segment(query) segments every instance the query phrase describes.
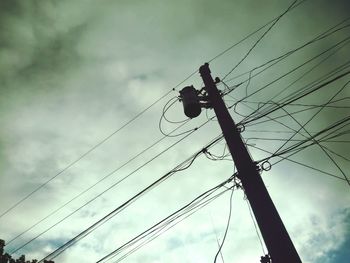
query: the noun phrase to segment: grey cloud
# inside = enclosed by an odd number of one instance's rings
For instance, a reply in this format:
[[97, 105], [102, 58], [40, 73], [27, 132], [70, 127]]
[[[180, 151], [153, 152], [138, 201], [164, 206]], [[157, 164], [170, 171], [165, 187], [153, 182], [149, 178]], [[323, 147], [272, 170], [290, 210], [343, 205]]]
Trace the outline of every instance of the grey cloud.
[[[243, 1], [232, 1], [97, 1], [2, 1], [0, 15], [1, 36], [0, 71], [2, 84], [0, 100], [1, 146], [2, 178], [13, 178], [12, 187], [23, 194], [85, 151], [148, 105], [208, 59], [284, 9], [291, 1]], [[35, 210], [35, 203], [26, 204], [25, 209], [15, 211], [21, 216], [27, 211], [50, 212], [53, 206], [103, 175], [160, 136], [157, 126], [161, 111], [162, 102], [136, 123], [114, 138], [99, 151], [83, 161], [44, 192], [53, 195], [49, 197], [42, 195], [36, 198], [43, 206]], [[187, 200], [206, 187], [232, 173], [232, 166], [222, 166], [197, 159], [191, 169], [161, 188], [147, 203], [142, 202], [129, 214], [122, 215], [122, 231], [113, 232], [108, 224], [103, 233], [94, 235], [89, 239], [102, 253], [111, 251], [115, 246], [114, 240], [135, 229], [139, 230]], [[294, 230], [306, 220], [312, 211], [317, 210], [315, 218], [325, 217], [329, 221], [329, 215], [333, 208], [346, 206], [346, 199], [336, 201], [347, 189], [330, 181], [318, 179], [315, 175], [285, 164], [283, 172], [274, 167], [271, 176], [264, 175], [272, 193], [279, 203], [289, 228]], [[319, 2], [314, 9], [315, 1], [307, 1], [308, 8], [296, 10], [290, 20], [284, 19], [253, 52], [239, 70], [243, 71], [264, 61], [310, 37], [346, 15], [347, 1], [332, 1], [331, 7], [327, 1]], [[198, 133], [152, 166], [105, 197], [104, 202], [84, 211], [62, 228], [71, 233], [77, 231], [84, 219], [97, 216], [151, 181], [162, 172], [201, 146], [213, 134], [218, 132], [216, 124], [211, 123], [204, 132]], [[195, 255], [202, 254], [211, 259], [209, 251], [216, 249], [215, 239], [203, 218], [199, 217], [180, 230], [182, 240], [189, 246], [193, 246], [205, 236], [205, 244], [196, 247]], [[252, 39], [213, 63], [213, 74], [221, 76], [249, 49]], [[314, 232], [312, 228], [301, 227], [293, 233], [296, 240], [301, 240], [300, 247], [307, 247], [298, 236], [301, 232], [316, 243], [316, 237], [328, 238], [323, 229]], [[237, 235], [248, 243], [258, 240], [244, 221], [248, 219], [238, 213], [236, 220], [242, 221], [241, 232], [235, 228]], [[298, 155], [304, 161], [308, 161], [321, 169], [328, 164], [319, 162], [320, 151]], [[250, 92], [288, 67], [282, 66], [251, 83]], [[310, 131], [339, 117], [325, 111], [320, 122], [310, 127]], [[156, 254], [146, 250], [143, 263], [161, 260]], [[324, 49], [325, 43], [291, 61], [297, 62], [306, 58], [314, 51]], [[165, 201], [158, 205], [159, 214], [151, 215], [147, 210], [160, 200]], [[18, 199], [19, 195], [6, 190], [6, 199], [9, 203]], [[71, 250], [74, 255], [86, 251], [86, 246], [78, 246]], [[182, 119], [181, 105], [177, 105], [173, 118]], [[198, 74], [185, 84], [201, 85]], [[257, 96], [257, 100], [267, 99], [279, 86], [275, 90]], [[54, 240], [54, 231], [42, 240]], [[228, 205], [219, 203], [217, 211], [222, 211]], [[245, 211], [237, 198], [237, 211]], [[151, 154], [141, 157], [137, 164], [147, 160]], [[345, 50], [332, 63], [344, 58]], [[170, 247], [179, 243], [169, 238]], [[346, 153], [345, 146], [341, 144], [338, 149]], [[265, 145], [276, 150], [277, 144]], [[317, 10], [314, 15], [303, 10]], [[44, 246], [41, 241], [32, 247]], [[319, 222], [315, 220], [308, 224], [313, 226]], [[161, 244], [157, 242], [156, 248], [163, 249]], [[255, 248], [255, 244], [251, 246], [246, 254]], [[223, 229], [225, 225], [220, 221], [219, 228]], [[145, 218], [143, 224], [139, 223], [139, 218]], [[236, 97], [244, 94], [237, 90]], [[26, 181], [20, 181], [21, 176], [26, 177]], [[153, 151], [163, 149], [164, 144]], [[270, 125], [271, 130], [279, 127]], [[310, 192], [309, 200], [304, 198]], [[21, 222], [23, 229], [27, 222]], [[330, 67], [326, 63], [324, 71]], [[223, 219], [224, 213], [217, 216]], [[291, 126], [291, 120], [285, 120]], [[288, 190], [288, 199], [284, 190]], [[267, 128], [263, 125], [257, 128]]]

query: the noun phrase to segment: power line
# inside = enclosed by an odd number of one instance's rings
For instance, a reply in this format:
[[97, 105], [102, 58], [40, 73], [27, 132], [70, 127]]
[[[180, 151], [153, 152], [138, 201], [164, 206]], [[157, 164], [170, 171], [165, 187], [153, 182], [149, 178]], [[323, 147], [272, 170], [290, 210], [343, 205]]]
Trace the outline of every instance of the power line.
[[[249, 74], [248, 80], [244, 81], [245, 82], [249, 81], [248, 82], [254, 77], [260, 74], [275, 65], [286, 59], [293, 54], [312, 44], [331, 36], [341, 30], [348, 28], [350, 25], [348, 24], [339, 28], [337, 28], [345, 22], [349, 20], [350, 20], [350, 17], [348, 17], [333, 26], [300, 46], [287, 52], [286, 52], [279, 56], [269, 60], [258, 66], [257, 66], [250, 70], [246, 72], [240, 74], [230, 79], [226, 80], [227, 83], [247, 74]], [[252, 74], [254, 71], [262, 67], [266, 67], [253, 75]], [[242, 82], [238, 85], [243, 84]]]
[[260, 245], [262, 250], [263, 255], [265, 255], [266, 254], [262, 239], [259, 233], [258, 227], [256, 222], [250, 205], [248, 199], [245, 199], [246, 202], [248, 207], [249, 213], [253, 223], [255, 231], [259, 240]]
[[[350, 187], [350, 182], [344, 172], [338, 164], [329, 154], [318, 141], [313, 138], [312, 140], [316, 143], [327, 156], [331, 161], [338, 169], [342, 174], [349, 185]], [[293, 120], [300, 126], [300, 129], [298, 131], [298, 132], [302, 129], [311, 137], [312, 137], [305, 127], [307, 124], [308, 123], [321, 111], [324, 107], [323, 107], [313, 116], [311, 118], [307, 123], [303, 124], [302, 124], [291, 115], [284, 109], [286, 113], [288, 113]], [[343, 86], [343, 88], [338, 91], [330, 100], [331, 100], [343, 90], [347, 85], [350, 81]], [[286, 145], [286, 143], [291, 140], [290, 139], [285, 142]], [[291, 137], [292, 138], [296, 133]]]
[[[141, 165], [125, 176], [117, 181], [94, 197], [80, 206], [78, 208], [71, 212], [63, 218], [58, 221], [39, 234], [34, 237], [22, 245], [11, 251], [11, 255], [12, 254], [18, 251], [26, 246], [59, 224], [80, 210], [84, 207], [91, 203], [99, 197], [119, 184], [144, 167], [157, 158], [176, 145], [192, 134], [192, 133], [196, 131], [197, 130], [194, 130], [190, 133], [189, 133], [178, 140], [177, 141], [166, 148]], [[204, 126], [204, 125], [209, 122], [204, 122], [200, 127]]]
[[231, 219], [232, 211], [232, 202], [234, 190], [234, 188], [232, 188], [230, 198], [229, 209], [229, 213], [227, 221], [227, 223], [224, 234], [222, 241], [216, 254], [214, 258], [214, 263], [216, 263], [218, 256], [220, 253], [225, 242], [229, 227]]
[[184, 215], [181, 219], [180, 217], [181, 215], [177, 216], [175, 220], [174, 221], [180, 218], [178, 221], [169, 226], [161, 227], [159, 230], [157, 229], [158, 232], [154, 233], [146, 240], [121, 257], [115, 261], [113, 262], [115, 263], [120, 262], [140, 248], [152, 241], [159, 236], [172, 228], [194, 214], [201, 209], [206, 206], [219, 197], [232, 188], [228, 188], [230, 189], [225, 189], [212, 197], [204, 201], [194, 208], [186, 215]]
[[[350, 74], [350, 71], [346, 71], [345, 73], [340, 74], [333, 78], [319, 85], [308, 91], [304, 94], [297, 96], [294, 98], [280, 105], [275, 107], [275, 108], [268, 111], [261, 116], [263, 116], [265, 116], [280, 109], [285, 106], [298, 100], [319, 90], [340, 79]], [[246, 124], [250, 123], [258, 119], [259, 118], [261, 118], [262, 117], [260, 116], [243, 122]]]
[[[159, 101], [168, 95], [171, 91], [170, 91], [157, 100], [143, 111], [128, 123], [121, 127], [120, 129], [124, 128], [126, 126], [130, 123], [135, 119], [141, 115], [151, 107]], [[116, 133], [117, 131], [116, 132], [112, 134], [108, 137], [106, 138], [98, 144], [93, 148], [88, 151], [87, 153], [74, 163], [71, 163], [73, 164], [65, 169], [65, 170], [69, 169], [69, 167], [73, 166], [73, 165], [84, 157], [99, 146], [106, 141]], [[173, 90], [184, 82], [192, 76], [195, 74], [193, 73], [192, 73], [183, 81], [178, 84]], [[21, 233], [21, 234], [17, 236], [12, 240], [9, 241], [11, 242], [23, 234], [24, 233]], [[41, 221], [40, 222], [35, 224], [35, 226], [39, 224]], [[181, 135], [185, 133], [183, 133], [182, 133], [178, 135]], [[192, 130], [188, 131], [188, 132], [192, 132], [190, 131]], [[48, 181], [46, 184], [49, 183]], [[169, 134], [166, 135], [169, 136]], [[44, 185], [41, 186], [44, 187]], [[57, 211], [58, 210], [54, 211], [57, 212]], [[27, 232], [26, 230], [25, 232]], [[29, 195], [28, 196], [29, 198]]]
[[[246, 140], [247, 143], [250, 140], [255, 140], [272, 141], [276, 141], [283, 142], [287, 141], [292, 142], [300, 142], [305, 140], [299, 139], [295, 139], [277, 138], [271, 138], [253, 137], [248, 137]], [[319, 143], [323, 142], [332, 143], [350, 143], [350, 141], [348, 140], [322, 140], [324, 141], [319, 141]], [[326, 146], [321, 146], [324, 147]], [[300, 132], [299, 134], [301, 134]], [[219, 158], [218, 160], [220, 160]]]
[[[221, 79], [223, 80], [235, 70], [249, 55], [257, 45], [267, 34], [275, 25], [283, 16], [289, 12], [298, 1], [299, 0], [294, 0], [290, 6], [280, 15], [275, 19], [269, 27], [258, 39], [248, 51], [238, 63]], [[301, 3], [305, 1], [306, 0], [302, 1], [301, 2]]]
[[[219, 249], [220, 245], [220, 241], [215, 227], [211, 214], [210, 213], [210, 218], [213, 230], [213, 232], [215, 235], [216, 241]], [[225, 263], [224, 260], [223, 254], [221, 250], [220, 252], [220, 256], [222, 263]]]
[[[46, 217], [41, 220], [28, 229], [17, 236], [11, 240], [10, 239], [10, 243], [14, 240], [21, 236], [37, 225], [50, 216], [56, 212], [61, 209], [69, 203], [75, 199], [80, 196], [85, 192], [87, 191], [86, 189], [85, 191], [69, 201]], [[171, 99], [164, 107], [163, 114], [163, 115], [170, 106], [174, 104], [173, 103], [172, 100], [176, 98]], [[102, 180], [98, 182], [88, 189], [88, 190], [90, 189], [97, 184], [103, 180], [108, 177], [112, 174], [116, 172], [116, 170], [115, 170], [109, 174], [102, 179]], [[21, 247], [13, 251], [12, 253], [16, 252], [17, 250], [23, 248]], [[197, 128], [192, 129], [194, 130], [190, 130], [187, 132], [190, 132], [196, 130]], [[117, 170], [118, 170], [125, 165], [120, 166], [122, 167], [117, 168]], [[167, 104], [170, 103], [171, 101], [171, 103], [168, 108], [168, 106]], [[190, 120], [185, 120], [185, 122], [188, 122]], [[165, 134], [165, 136], [169, 136], [169, 134]], [[32, 240], [27, 243], [29, 243], [34, 240]], [[81, 207], [78, 209], [79, 210]], [[182, 120], [181, 122], [183, 122]], [[187, 133], [186, 131], [185, 133]], [[183, 132], [182, 134], [184, 134]], [[180, 133], [179, 135], [181, 135]], [[178, 136], [177, 134], [176, 136]], [[128, 161], [127, 163], [129, 163]]]
[[[278, 94], [276, 94], [267, 102], [261, 103], [263, 106], [258, 105], [258, 110], [261, 112], [262, 107], [273, 104], [278, 105], [283, 105], [284, 101], [289, 101], [288, 105], [291, 104], [290, 100], [297, 97], [304, 93], [305, 94], [309, 91], [313, 89], [315, 86], [320, 84], [321, 82], [326, 80], [338, 73], [342, 72], [350, 66], [350, 60], [348, 60], [348, 61], [337, 67], [333, 69], [324, 75], [320, 77], [299, 89], [290, 94], [283, 99], [278, 102], [275, 102], [271, 100], [273, 99], [282, 93], [289, 87], [292, 85], [288, 85], [285, 89], [281, 90]], [[310, 70], [306, 72], [303, 75], [295, 81], [294, 80], [293, 84], [300, 79], [310, 72]], [[340, 42], [338, 42], [338, 43], [329, 49], [321, 53], [321, 54], [340, 44]], [[270, 106], [269, 108], [265, 109], [265, 113], [266, 112], [275, 106]], [[312, 60], [317, 57], [317, 56], [311, 59]], [[316, 66], [320, 65], [318, 63]], [[314, 66], [311, 70], [315, 68]], [[320, 61], [323, 62], [324, 60]], [[270, 82], [268, 85], [271, 84]]]
[[[333, 46], [325, 51], [324, 51], [310, 59], [296, 67], [286, 73], [283, 74], [257, 90], [241, 99], [240, 99], [235, 103], [232, 105], [228, 107], [231, 108], [235, 106], [239, 103], [256, 94], [264, 90], [281, 79], [287, 76], [298, 69], [315, 59], [321, 55], [335, 47], [341, 43], [339, 42]], [[334, 74], [334, 72], [333, 71], [336, 71], [341, 69], [346, 66], [348, 67], [348, 65], [350, 61], [348, 61], [341, 66], [336, 69], [335, 69], [329, 73], [327, 74]], [[257, 110], [261, 110], [259, 106]], [[349, 37], [345, 40], [350, 39], [350, 37]], [[303, 87], [303, 89], [306, 89], [306, 87]], [[289, 100], [289, 103], [291, 103], [295, 101], [290, 102]], [[348, 74], [347, 72], [345, 75]], [[225, 96], [227, 94], [226, 92]], [[297, 95], [298, 94], [294, 95], [297, 96]], [[245, 120], [247, 119], [246, 117]]]
[[[92, 147], [87, 151], [71, 162], [62, 169], [39, 186], [26, 195], [21, 199], [16, 202], [1, 214], [0, 215], [0, 219], [19, 205], [25, 201], [37, 192], [43, 188], [57, 177], [65, 172], [85, 157], [107, 141], [116, 134], [137, 119], [152, 107], [181, 85], [198, 72], [196, 70], [190, 74], [182, 81], [176, 85], [171, 89], [163, 95], [157, 99], [151, 104], [143, 110], [137, 114], [131, 119], [125, 123], [120, 127], [104, 138]], [[215, 60], [239, 44], [246, 40], [277, 19], [280, 17], [277, 17], [272, 20], [263, 26], [251, 33], [246, 36], [239, 41], [220, 53], [213, 57], [210, 61], [211, 62]], [[302, 0], [301, 2], [293, 6], [289, 11], [297, 7], [306, 0]]]
[[[304, 130], [307, 132], [307, 131], [305, 128], [305, 126], [309, 123], [321, 112], [324, 107], [319, 108], [316, 113], [312, 115], [312, 116], [307, 122], [302, 125], [294, 118], [290, 115], [293, 120], [300, 124], [300, 129], [299, 127], [298, 132], [303, 129]], [[350, 187], [350, 182], [349, 180], [343, 171], [339, 166], [327, 152], [323, 150], [326, 154], [337, 167], [343, 175], [347, 182]], [[333, 100], [340, 92], [344, 90], [346, 86], [350, 83], [350, 81], [349, 81], [338, 90], [328, 101], [328, 102]], [[275, 154], [279, 152], [289, 141], [288, 140], [280, 146], [275, 152]], [[296, 133], [289, 138], [292, 139], [295, 135]], [[316, 139], [315, 142], [317, 142]], [[323, 149], [322, 146], [321, 149]]]
[[[287, 105], [289, 106], [304, 107], [311, 107], [318, 108], [316, 107], [321, 107], [324, 105], [315, 104], [311, 104], [295, 103], [291, 103]], [[333, 101], [327, 105], [323, 106], [326, 108], [339, 109], [349, 109], [350, 107], [350, 106], [346, 106], [330, 105], [328, 105], [334, 103], [337, 101]], [[243, 100], [242, 102], [248, 103], [251, 104], [263, 104], [260, 102], [254, 101], [249, 101]], [[281, 103], [273, 102], [266, 102], [262, 103], [264, 104], [269, 104], [276, 105]], [[277, 132], [275, 131], [270, 131], [273, 132]]]
[[[271, 164], [271, 166], [274, 166], [279, 163], [285, 160], [291, 162], [318, 172], [325, 175], [344, 181], [345, 181], [345, 179], [341, 177], [325, 171], [312, 166], [292, 159], [290, 157], [298, 153], [304, 149], [308, 148], [310, 145], [307, 147], [305, 147], [298, 150], [286, 156], [282, 156], [280, 155], [278, 156], [274, 156], [279, 158], [281, 159]], [[255, 145], [250, 144], [246, 144], [249, 146], [264, 152], [267, 153], [271, 154], [273, 153]], [[262, 160], [258, 162], [261, 163], [265, 162], [265, 160]]]
[[[96, 149], [98, 147], [97, 145]], [[82, 159], [84, 157], [83, 155]], [[67, 170], [69, 168], [68, 166]], [[79, 161], [79, 160], [78, 159], [78, 161]], [[73, 165], [74, 165], [74, 164], [73, 163]], [[23, 201], [24, 201], [24, 200], [23, 199]]]
[[[52, 260], [68, 248], [73, 245], [81, 239], [85, 237], [100, 226], [105, 223], [112, 218], [117, 214], [150, 190], [167, 179], [175, 173], [179, 171], [182, 171], [188, 168], [199, 155], [202, 154], [202, 149], [191, 156], [164, 175], [145, 188], [112, 211], [76, 236], [52, 252], [41, 260], [40, 259], [39, 263], [49, 259]], [[209, 148], [216, 143], [221, 140], [221, 135], [212, 140], [205, 148]], [[186, 163], [190, 163], [187, 166], [183, 167]]]
[[71, 162], [61, 170], [53, 176], [51, 177], [39, 186], [33, 190], [11, 206], [1, 214], [0, 213], [0, 218], [2, 217], [12, 210], [25, 201], [37, 192], [43, 188], [57, 177], [61, 175], [62, 174], [81, 160], [96, 149], [103, 144], [120, 131], [126, 127], [137, 119], [152, 107], [164, 98], [174, 90], [170, 90], [163, 95], [159, 98], [157, 99], [151, 104], [136, 115], [116, 130], [100, 141], [87, 151], [78, 157], [78, 158]]
[[[208, 204], [227, 191], [229, 189], [225, 189], [217, 194], [214, 193], [220, 189], [232, 180], [232, 176], [226, 180], [218, 185], [206, 191], [198, 196], [188, 203], [155, 224], [131, 239], [108, 254], [97, 261], [96, 263], [105, 262], [109, 261], [116, 257], [119, 254], [133, 246], [138, 245], [132, 249], [127, 253], [120, 257], [116, 262], [118, 262], [130, 255], [130, 254], [160, 235], [199, 210], [201, 208]], [[216, 194], [213, 196], [211, 195]], [[140, 243], [139, 245], [136, 244]]]
[[[330, 149], [324, 145], [321, 146], [329, 152], [341, 158], [346, 161], [350, 162], [350, 159], [345, 157], [345, 156], [342, 155]], [[319, 143], [326, 142], [330, 142], [328, 141], [319, 141]], [[346, 141], [349, 142], [350, 142], [350, 141]]]
[[[278, 152], [277, 152], [269, 157], [263, 159], [258, 162], [266, 161], [274, 157], [279, 156], [295, 151], [299, 149], [304, 149], [316, 143], [314, 141], [308, 145], [304, 146], [303, 145], [310, 141], [314, 140], [312, 139], [317, 139], [318, 136], [325, 134], [325, 133], [330, 131], [333, 129], [338, 128], [335, 130], [333, 130], [333, 133], [338, 130], [341, 129], [346, 126], [349, 125], [350, 117], [348, 116], [332, 124], [303, 141], [296, 143], [293, 145], [282, 151]], [[328, 134], [327, 134], [322, 137], [318, 140], [322, 140], [328, 137], [330, 135]], [[303, 146], [303, 148], [300, 147]]]
[[[74, 201], [105, 180], [117, 172], [137, 158], [161, 142], [168, 137], [164, 136], [163, 136], [135, 155], [112, 171], [107, 174], [103, 177], [88, 187], [60, 206], [41, 219], [25, 230], [23, 231], [7, 242], [7, 246], [17, 239], [22, 236], [47, 219]], [[171, 131], [170, 134], [176, 131], [185, 125], [187, 123], [183, 123], [176, 128]]]
[[[242, 39], [237, 42], [236, 42], [221, 52], [208, 61], [208, 63], [210, 63], [223, 55], [232, 49], [246, 40], [260, 31], [269, 25], [273, 23], [278, 19], [279, 19], [279, 16], [277, 16], [266, 23], [249, 34]], [[307, 0], [301, 0], [301, 1], [293, 6], [289, 11], [290, 11], [297, 7]]]
[[[249, 116], [249, 118], [246, 116], [241, 115], [236, 109], [236, 107], [238, 103], [242, 103], [244, 102], [246, 97], [237, 101], [237, 102], [227, 108], [231, 108], [234, 107], [234, 112], [244, 117], [243, 121], [245, 122], [253, 116], [258, 114], [258, 112], [261, 116], [261, 108], [259, 104], [264, 104], [262, 105], [271, 104], [275, 106], [273, 107], [269, 107], [273, 109], [277, 105], [279, 105], [283, 107], [287, 105], [286, 103], [276, 102], [271, 101], [262, 103], [262, 102], [258, 103], [258, 109], [254, 110]], [[350, 62], [350, 61], [349, 61], [338, 67], [317, 80], [314, 81], [300, 89], [298, 90], [307, 90], [307, 87], [310, 86], [308, 89], [310, 90], [311, 88], [315, 87], [316, 84], [321, 82], [322, 79], [326, 79], [333, 75], [337, 72], [340, 72], [347, 67]], [[279, 79], [276, 79], [264, 86], [263, 88], [266, 88], [272, 84]], [[289, 97], [289, 99], [297, 97], [295, 96], [290, 95], [285, 98], [286, 101]], [[310, 107], [309, 109], [313, 108], [317, 108], [316, 106], [314, 107]], [[286, 74], [283, 75], [285, 76], [290, 73], [290, 72]], [[333, 102], [340, 101], [340, 99], [335, 101]], [[289, 102], [288, 105], [289, 105], [293, 103]], [[260, 91], [262, 88], [258, 90]], [[299, 111], [302, 112], [303, 110]], [[299, 97], [300, 98], [303, 96]], [[265, 112], [267, 111], [266, 109]]]

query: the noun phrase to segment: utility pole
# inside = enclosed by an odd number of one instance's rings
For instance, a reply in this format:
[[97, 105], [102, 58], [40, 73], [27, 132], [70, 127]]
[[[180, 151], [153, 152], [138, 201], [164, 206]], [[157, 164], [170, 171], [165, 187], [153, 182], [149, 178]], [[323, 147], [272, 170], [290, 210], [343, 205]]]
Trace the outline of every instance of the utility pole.
[[273, 263], [299, 263], [301, 260], [295, 248], [272, 200], [265, 186], [259, 173], [257, 165], [253, 161], [241, 137], [238, 129], [227, 109], [221, 96], [211, 75], [208, 63], [200, 67], [199, 72], [205, 84], [205, 89], [208, 94], [209, 103], [214, 110], [226, 141], [236, 167], [238, 172], [238, 178], [240, 179], [246, 195], [250, 203], [270, 256]]

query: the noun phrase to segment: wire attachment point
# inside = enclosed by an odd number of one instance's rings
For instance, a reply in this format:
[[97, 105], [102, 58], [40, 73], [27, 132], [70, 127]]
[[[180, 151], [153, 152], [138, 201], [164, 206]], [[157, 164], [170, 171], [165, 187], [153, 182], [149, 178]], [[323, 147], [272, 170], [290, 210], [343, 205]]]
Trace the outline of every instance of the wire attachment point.
[[238, 132], [241, 133], [245, 131], [245, 127], [244, 124], [238, 124], [237, 127], [236, 126]]
[[261, 263], [271, 263], [271, 259], [269, 255], [267, 253], [266, 255], [261, 257], [260, 262]]
[[271, 170], [272, 165], [271, 164], [267, 159], [266, 161], [265, 161], [261, 164], [261, 168], [263, 171], [267, 171]]

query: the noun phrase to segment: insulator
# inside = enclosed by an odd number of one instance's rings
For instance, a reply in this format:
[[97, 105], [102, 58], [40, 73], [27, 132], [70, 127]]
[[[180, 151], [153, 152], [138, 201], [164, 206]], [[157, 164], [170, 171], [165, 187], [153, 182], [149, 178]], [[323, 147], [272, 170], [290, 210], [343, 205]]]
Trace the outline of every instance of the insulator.
[[199, 98], [197, 90], [192, 86], [185, 86], [180, 92], [180, 96], [183, 103], [184, 111], [185, 115], [190, 118], [194, 118], [200, 115], [201, 111], [201, 107]]

